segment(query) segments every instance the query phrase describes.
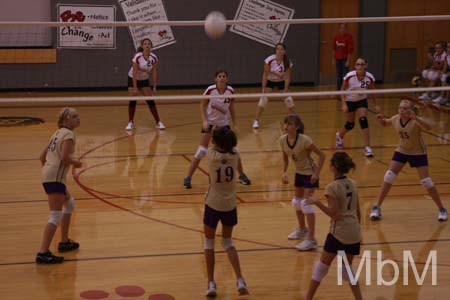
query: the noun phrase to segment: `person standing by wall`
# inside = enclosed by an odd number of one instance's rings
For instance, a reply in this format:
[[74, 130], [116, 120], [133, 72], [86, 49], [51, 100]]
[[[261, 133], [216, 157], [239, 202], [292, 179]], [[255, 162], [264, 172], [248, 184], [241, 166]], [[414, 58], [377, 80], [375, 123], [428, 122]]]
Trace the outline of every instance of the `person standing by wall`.
[[334, 37], [333, 44], [333, 55], [332, 60], [336, 67], [337, 85], [337, 90], [341, 89], [343, 78], [349, 71], [349, 67], [351, 60], [351, 58], [354, 48], [353, 36], [347, 32], [346, 25], [344, 22], [339, 25], [339, 33]]

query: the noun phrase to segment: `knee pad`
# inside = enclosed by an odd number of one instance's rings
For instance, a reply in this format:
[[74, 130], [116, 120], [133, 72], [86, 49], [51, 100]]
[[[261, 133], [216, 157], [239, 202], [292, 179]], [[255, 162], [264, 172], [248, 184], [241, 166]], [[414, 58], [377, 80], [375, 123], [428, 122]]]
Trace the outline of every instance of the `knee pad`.
[[200, 159], [204, 157], [205, 156], [207, 152], [207, 148], [201, 145], [200, 144], [194, 156], [196, 159]]
[[62, 217], [62, 213], [61, 211], [57, 211], [51, 210], [53, 211], [50, 211], [48, 223], [54, 224], [56, 227], [60, 222]]
[[284, 100], [284, 102], [287, 108], [293, 108], [295, 106], [293, 98], [290, 95], [288, 98], [287, 96]]
[[314, 209], [313, 205], [309, 204], [306, 204], [306, 199], [302, 199], [301, 202], [301, 209], [304, 214], [312, 214], [314, 213]]
[[345, 124], [344, 128], [348, 131], [352, 130], [354, 127], [355, 123], [354, 122], [350, 122], [348, 120]]
[[301, 204], [302, 198], [295, 197], [293, 198], [291, 203], [295, 210], [298, 211], [302, 210]]
[[222, 248], [223, 248], [225, 252], [226, 251], [231, 248], [234, 247], [233, 243], [231, 238], [222, 238], [221, 242]]
[[204, 241], [204, 249], [209, 250], [213, 250], [215, 246], [215, 239], [213, 239], [205, 238]]
[[75, 202], [73, 197], [72, 196], [69, 200], [64, 203], [62, 213], [65, 214], [71, 214], [73, 211], [75, 206]]
[[426, 79], [428, 79], [428, 70], [426, 69], [425, 68], [422, 72], [422, 77]]
[[420, 181], [423, 186], [427, 189], [431, 189], [434, 185], [434, 184], [430, 177], [426, 177], [426, 178], [421, 179], [421, 181]]
[[319, 260], [320, 261], [317, 261], [313, 268], [312, 276], [312, 280], [316, 281], [317, 282], [321, 282], [328, 272], [330, 266], [327, 265], [323, 263]]
[[156, 106], [156, 104], [154, 100], [147, 100], [146, 102], [149, 108], [152, 108]]
[[269, 101], [268, 98], [263, 96], [264, 97], [260, 97], [258, 105], [259, 106], [263, 108], [267, 105], [268, 101]]
[[135, 108], [137, 104], [137, 101], [129, 101], [129, 107]]
[[392, 184], [395, 180], [397, 176], [393, 171], [390, 170], [386, 171], [386, 172], [384, 176], [384, 182]]
[[365, 129], [369, 127], [368, 121], [366, 117], [360, 117], [359, 120], [359, 122], [361, 129]]

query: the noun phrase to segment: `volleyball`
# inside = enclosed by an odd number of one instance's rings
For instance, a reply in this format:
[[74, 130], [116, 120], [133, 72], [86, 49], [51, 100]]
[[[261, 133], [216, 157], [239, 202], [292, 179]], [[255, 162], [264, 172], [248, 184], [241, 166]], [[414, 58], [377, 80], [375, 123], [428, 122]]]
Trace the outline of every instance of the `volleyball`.
[[414, 86], [419, 86], [421, 83], [421, 77], [419, 76], [414, 76], [411, 81], [411, 84]]
[[207, 36], [213, 39], [217, 39], [223, 36], [225, 32], [226, 28], [226, 21], [225, 17], [221, 12], [217, 11], [211, 11], [207, 16], [204, 24], [205, 32]]

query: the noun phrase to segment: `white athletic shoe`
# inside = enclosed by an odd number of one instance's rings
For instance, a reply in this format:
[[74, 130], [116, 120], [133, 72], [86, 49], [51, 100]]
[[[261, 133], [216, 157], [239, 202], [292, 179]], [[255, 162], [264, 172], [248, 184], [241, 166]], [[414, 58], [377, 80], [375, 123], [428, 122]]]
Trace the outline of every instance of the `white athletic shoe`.
[[259, 127], [259, 121], [258, 120], [254, 120], [253, 125], [252, 124], [253, 129], [258, 129]]
[[288, 235], [288, 240], [296, 240], [304, 238], [307, 234], [308, 232], [308, 228], [303, 228], [301, 229], [297, 227], [297, 228]]
[[437, 104], [441, 103], [439, 102], [444, 98], [442, 96], [439, 96], [431, 101], [434, 103]]
[[237, 288], [239, 295], [248, 295], [249, 293], [245, 280], [243, 278], [239, 278], [237, 281]]
[[447, 221], [448, 219], [448, 214], [446, 209], [444, 208], [440, 208], [439, 211], [438, 221], [441, 222]]
[[344, 140], [340, 137], [339, 132], [336, 132], [336, 148], [343, 148], [344, 146]]
[[374, 154], [371, 147], [367, 146], [365, 148], [365, 156], [368, 157], [373, 157], [374, 155]]
[[216, 297], [217, 295], [217, 290], [216, 283], [213, 281], [209, 281], [208, 284], [208, 288], [206, 294], [207, 297]]
[[421, 100], [428, 101], [426, 100], [431, 100], [431, 97], [427, 94], [429, 93], [424, 93], [418, 98]]
[[300, 251], [304, 251], [313, 250], [317, 248], [317, 241], [315, 240], [310, 240], [306, 239], [294, 247]]
[[133, 130], [134, 129], [134, 125], [133, 122], [129, 122], [127, 126], [126, 125], [126, 130], [129, 131]]
[[162, 122], [160, 121], [159, 121], [156, 126], [159, 130], [164, 130], [166, 128]]
[[371, 210], [370, 217], [370, 218], [372, 221], [376, 221], [381, 219], [381, 209], [378, 205], [374, 205]]

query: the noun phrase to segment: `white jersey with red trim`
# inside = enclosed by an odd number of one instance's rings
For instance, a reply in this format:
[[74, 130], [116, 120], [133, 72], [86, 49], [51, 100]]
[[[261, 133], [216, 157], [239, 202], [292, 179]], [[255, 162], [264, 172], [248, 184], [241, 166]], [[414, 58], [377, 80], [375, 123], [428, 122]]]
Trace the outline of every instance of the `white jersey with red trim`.
[[[363, 78], [360, 80], [357, 76], [356, 71], [351, 71], [344, 76], [344, 80], [347, 84], [347, 89], [345, 90], [367, 90], [375, 81], [375, 80], [374, 76], [370, 73], [366, 71]], [[367, 98], [367, 94], [348, 94], [350, 95], [346, 95], [346, 101], [354, 102], [362, 100]]]
[[[278, 63], [276, 59], [276, 56], [274, 53], [265, 59], [265, 64], [269, 65], [269, 73], [267, 77], [267, 79], [273, 82], [279, 82], [285, 80], [285, 78], [280, 78], [271, 72], [281, 73], [285, 72], [284, 62]], [[292, 68], [294, 64], [290, 61], [290, 68]]]
[[[139, 80], [146, 80], [149, 78], [149, 74], [152, 70], [154, 65], [158, 63], [158, 59], [156, 55], [150, 52], [150, 56], [146, 60], [142, 52], [138, 52], [132, 59], [132, 63], [137, 63], [138, 65], [138, 70], [136, 79]], [[132, 66], [129, 71], [128, 76], [133, 79], [133, 66]]]
[[435, 53], [433, 57], [433, 64], [432, 69], [438, 70], [439, 71], [443, 71], [443, 70], [445, 63], [448, 59], [448, 57], [447, 52], [443, 51], [441, 54]]
[[219, 98], [210, 98], [206, 111], [207, 119], [209, 125], [221, 126], [225, 126], [229, 125], [229, 121], [230, 115], [229, 109], [231, 101], [235, 100], [231, 97], [234, 93], [234, 89], [230, 86], [227, 85], [225, 92], [221, 95], [219, 92], [215, 84], [210, 86], [205, 90], [204, 95], [219, 95], [224, 96]]

